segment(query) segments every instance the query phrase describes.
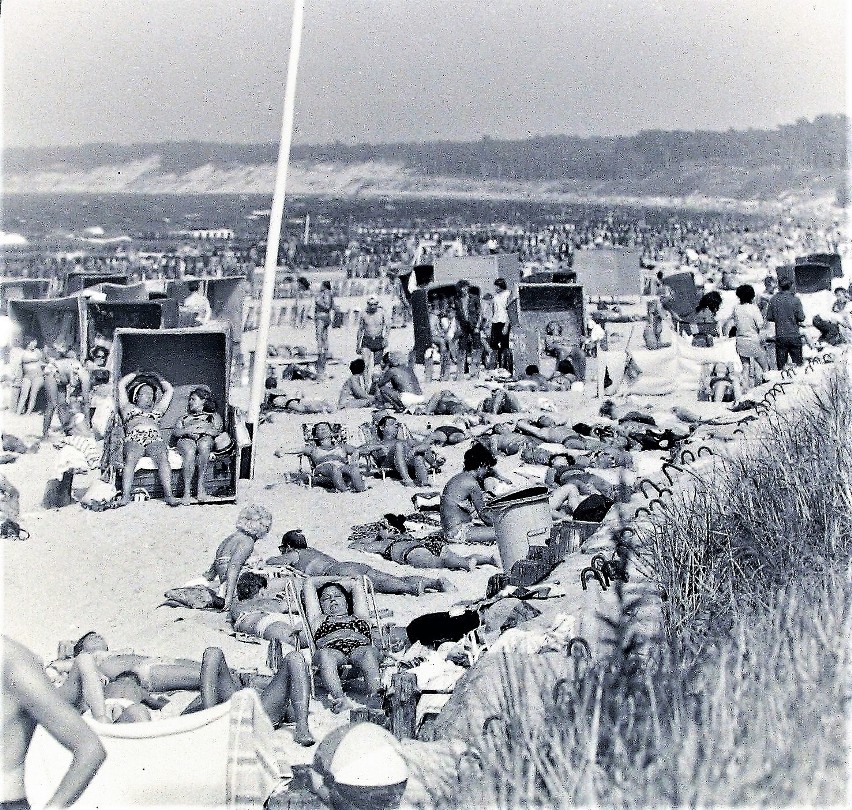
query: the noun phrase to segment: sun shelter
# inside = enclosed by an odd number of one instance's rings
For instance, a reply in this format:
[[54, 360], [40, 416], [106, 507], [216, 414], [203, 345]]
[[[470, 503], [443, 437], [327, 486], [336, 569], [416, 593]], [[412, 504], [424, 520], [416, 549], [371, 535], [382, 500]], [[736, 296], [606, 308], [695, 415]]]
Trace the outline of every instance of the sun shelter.
[[107, 283], [115, 285], [126, 285], [128, 280], [127, 274], [113, 274], [99, 273], [84, 271], [69, 271], [65, 278], [63, 288], [63, 295], [68, 296], [103, 283]]
[[201, 293], [208, 299], [211, 309], [211, 320], [229, 324], [234, 342], [239, 343], [242, 336], [243, 308], [248, 289], [246, 276], [234, 276], [189, 278], [167, 282], [165, 290], [167, 296], [182, 303], [190, 294], [189, 283], [198, 282]]
[[9, 300], [8, 305], [8, 313], [20, 330], [23, 338], [29, 336], [36, 339], [40, 348], [60, 343], [70, 349], [82, 353], [85, 347], [81, 320], [80, 301], [77, 296], [63, 298], [39, 300]]
[[797, 292], [803, 294], [810, 294], [830, 290], [832, 285], [832, 267], [826, 264], [818, 263], [798, 263], [793, 266], [785, 266], [778, 269], [777, 273], [779, 282], [785, 278], [793, 280]]
[[[411, 301], [412, 307], [412, 318], [414, 334], [414, 355], [416, 363], [423, 363], [425, 352], [429, 349], [433, 342], [430, 323], [430, 308], [435, 301], [443, 299], [454, 299], [457, 293], [455, 282], [451, 283], [431, 284], [425, 287], [420, 287], [412, 293]], [[471, 282], [469, 290], [471, 296], [480, 296], [482, 292], [478, 286]]]
[[640, 296], [642, 269], [640, 265], [641, 254], [638, 250], [611, 248], [597, 248], [589, 250], [579, 250], [574, 253], [572, 269], [576, 274], [576, 283], [582, 286], [589, 297], [607, 297], [614, 298], [626, 296]]
[[104, 295], [107, 302], [141, 302], [149, 300], [149, 294], [146, 285], [142, 282], [124, 285], [105, 282], [98, 285], [95, 289]]
[[47, 297], [51, 283], [51, 279], [41, 278], [6, 278], [0, 280], [0, 309], [10, 300], [41, 300]]
[[[242, 423], [229, 399], [232, 342], [228, 328], [197, 327], [156, 330], [118, 328], [114, 334], [113, 355], [115, 372], [112, 390], [117, 401], [118, 382], [124, 375], [136, 370], [155, 371], [172, 384], [174, 391], [172, 402], [160, 422], [160, 428], [167, 445], [172, 445], [171, 432], [178, 418], [186, 412], [188, 395], [192, 389], [201, 384], [207, 385], [212, 392], [232, 443], [226, 452], [215, 454], [208, 467], [205, 487], [212, 501], [232, 501], [236, 499], [237, 478], [248, 477], [248, 465], [243, 457], [248, 455]], [[142, 488], [149, 497], [160, 498], [163, 494], [153, 464], [142, 458], [134, 476], [134, 490]], [[170, 450], [174, 492], [180, 492], [180, 455]]]
[[843, 278], [842, 257], [836, 253], [816, 253], [801, 257], [796, 257], [795, 261], [795, 265], [803, 265], [820, 264], [825, 265], [831, 268], [833, 278]]
[[437, 285], [451, 285], [462, 279], [466, 280], [472, 285], [491, 292], [495, 278], [503, 277], [509, 286], [518, 279], [520, 266], [517, 254], [494, 254], [483, 256], [443, 257], [434, 260], [434, 275], [431, 283]]
[[117, 328], [125, 328], [153, 330], [176, 328], [177, 324], [177, 302], [172, 299], [158, 299], [134, 302], [112, 301], [102, 302], [87, 300], [82, 303], [84, 346], [85, 357], [89, 353], [99, 337], [111, 342]]
[[665, 276], [661, 282], [670, 289], [672, 296], [663, 302], [663, 307], [673, 315], [676, 324], [681, 321], [686, 321], [693, 316], [700, 299], [700, 292], [695, 284], [694, 277], [691, 272], [683, 272]]
[[558, 324], [563, 338], [568, 342], [580, 342], [586, 337], [584, 286], [576, 284], [563, 284], [525, 283], [518, 286], [518, 325], [512, 329], [511, 336], [514, 369], [521, 371], [529, 365], [539, 365], [543, 351], [543, 343], [548, 325], [552, 323]]

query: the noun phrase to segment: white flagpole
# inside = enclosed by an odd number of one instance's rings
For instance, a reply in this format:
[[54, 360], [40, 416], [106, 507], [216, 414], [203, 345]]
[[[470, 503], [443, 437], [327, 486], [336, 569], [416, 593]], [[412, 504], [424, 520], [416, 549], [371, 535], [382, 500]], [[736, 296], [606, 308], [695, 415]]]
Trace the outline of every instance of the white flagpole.
[[257, 454], [260, 410], [265, 384], [268, 341], [272, 305], [275, 287], [281, 229], [283, 217], [293, 124], [297, 75], [303, 20], [304, 0], [294, 0], [293, 16], [279, 151], [273, 200], [271, 210], [265, 257], [261, 307], [253, 369], [248, 421], [253, 426], [252, 477], [254, 472], [254, 462]]

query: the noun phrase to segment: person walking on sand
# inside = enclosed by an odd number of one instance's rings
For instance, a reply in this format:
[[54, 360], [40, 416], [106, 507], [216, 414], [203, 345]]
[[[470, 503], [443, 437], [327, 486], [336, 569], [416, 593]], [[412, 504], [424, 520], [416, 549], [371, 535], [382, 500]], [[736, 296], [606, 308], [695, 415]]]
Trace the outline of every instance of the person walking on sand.
[[25, 794], [24, 775], [26, 754], [36, 728], [39, 724], [73, 755], [70, 765], [48, 803], [49, 807], [65, 808], [71, 806], [80, 796], [95, 776], [107, 755], [97, 735], [79, 714], [48, 681], [41, 663], [31, 651], [4, 635], [2, 645], [2, 690], [1, 697], [3, 731], [3, 758], [2, 807], [6, 810], [27, 810], [30, 806]]
[[378, 296], [372, 294], [367, 298], [365, 311], [361, 314], [357, 330], [355, 351], [363, 357], [365, 363], [367, 377], [371, 378], [374, 365], [381, 362], [382, 357], [388, 345], [388, 335], [389, 325], [384, 309], [380, 306]]
[[329, 331], [336, 308], [330, 280], [324, 280], [314, 302], [314, 317], [318, 359], [318, 366], [324, 367], [329, 354]]

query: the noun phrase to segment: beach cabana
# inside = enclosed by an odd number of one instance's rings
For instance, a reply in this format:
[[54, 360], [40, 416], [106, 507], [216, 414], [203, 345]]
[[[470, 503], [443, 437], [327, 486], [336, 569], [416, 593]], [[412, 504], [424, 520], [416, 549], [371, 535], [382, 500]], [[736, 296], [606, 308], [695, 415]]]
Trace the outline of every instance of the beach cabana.
[[39, 300], [44, 299], [48, 296], [51, 280], [44, 278], [2, 278], [0, 282], [0, 310], [4, 307], [9, 300]]
[[517, 373], [530, 365], [539, 365], [541, 360], [541, 348], [548, 323], [557, 322], [562, 328], [562, 334], [566, 339], [579, 344], [586, 337], [584, 288], [577, 284], [521, 283], [518, 288], [518, 324], [511, 330], [511, 337], [514, 367]]
[[[170, 406], [160, 421], [160, 427], [167, 444], [171, 444], [171, 431], [179, 417], [186, 412], [188, 394], [196, 385], [203, 384], [210, 387], [224, 421], [224, 426], [233, 439], [232, 448], [224, 454], [215, 454], [207, 470], [205, 486], [212, 502], [232, 501], [236, 499], [237, 478], [248, 477], [247, 448], [238, 447], [237, 414], [229, 399], [232, 342], [227, 328], [199, 327], [155, 330], [117, 328], [114, 333], [113, 352], [114, 369], [113, 394], [117, 401], [117, 382], [126, 374], [135, 370], [156, 371], [174, 386], [174, 395]], [[150, 497], [160, 498], [164, 495], [151, 460], [141, 459], [134, 478], [134, 488], [143, 488]], [[175, 453], [170, 453], [174, 492], [181, 492], [180, 457]]]
[[[425, 353], [433, 343], [429, 318], [431, 305], [436, 300], [443, 298], [454, 298], [456, 294], [455, 282], [451, 283], [433, 283], [423, 287], [419, 287], [411, 294], [411, 301], [413, 317], [414, 343], [414, 355], [416, 363], [423, 363]], [[481, 288], [471, 281], [470, 288], [470, 295], [481, 296]]]
[[154, 330], [173, 328], [177, 326], [177, 302], [172, 299], [145, 300], [136, 302], [108, 301], [103, 302], [81, 299], [82, 319], [84, 342], [84, 356], [88, 356], [98, 335], [112, 342], [116, 329], [123, 328]]
[[609, 248], [598, 248], [589, 250], [579, 250], [574, 253], [572, 269], [576, 274], [576, 283], [582, 285], [587, 295], [591, 297], [606, 297], [639, 296], [641, 292], [642, 269], [640, 265], [640, 252], [636, 250]]
[[795, 258], [795, 265], [801, 265], [820, 264], [825, 265], [831, 268], [833, 278], [843, 278], [842, 257], [836, 253], [815, 253], [800, 257]]
[[181, 302], [190, 295], [189, 284], [193, 282], [199, 282], [201, 291], [211, 304], [211, 321], [227, 323], [230, 327], [233, 340], [239, 344], [242, 334], [243, 305], [248, 291], [248, 287], [245, 276], [235, 276], [188, 278], [181, 280], [167, 282], [165, 290], [167, 296]]
[[787, 268], [787, 273], [778, 272], [779, 280], [785, 275], [789, 275], [789, 270], [793, 270], [796, 292], [803, 294], [811, 294], [831, 289], [833, 274], [832, 268], [829, 264], [817, 263], [796, 263], [793, 268]]
[[36, 339], [40, 348], [60, 342], [70, 349], [82, 353], [85, 347], [78, 296], [64, 298], [37, 300], [9, 300], [8, 305], [8, 314], [20, 329], [22, 337], [30, 336]]
[[127, 274], [112, 274], [83, 271], [69, 271], [65, 277], [63, 287], [63, 295], [68, 296], [78, 293], [83, 290], [103, 283], [107, 283], [115, 285], [123, 285], [127, 283], [128, 278]]
[[676, 328], [680, 330], [680, 323], [689, 320], [694, 314], [701, 295], [695, 284], [694, 277], [691, 272], [683, 272], [666, 276], [662, 279], [662, 283], [671, 289], [672, 297], [662, 303], [662, 307], [672, 314]]

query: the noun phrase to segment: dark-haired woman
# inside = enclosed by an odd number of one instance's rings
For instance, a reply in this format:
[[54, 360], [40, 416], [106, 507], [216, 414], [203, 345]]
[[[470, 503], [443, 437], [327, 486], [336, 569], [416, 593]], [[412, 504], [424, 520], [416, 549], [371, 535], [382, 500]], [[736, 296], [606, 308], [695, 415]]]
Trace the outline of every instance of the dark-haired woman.
[[187, 403], [187, 413], [180, 417], [173, 428], [172, 436], [176, 441], [176, 447], [183, 460], [183, 492], [182, 503], [187, 505], [191, 503], [191, 486], [193, 474], [197, 471], [197, 498], [199, 503], [205, 503], [209, 498], [204, 486], [204, 479], [216, 439], [223, 434], [223, 420], [217, 410], [217, 405], [210, 388], [205, 385], [199, 385], [190, 392]]
[[699, 301], [692, 319], [693, 329], [693, 336], [692, 345], [698, 347], [709, 347], [713, 345], [714, 338], [719, 336], [717, 316], [722, 304], [721, 294], [716, 291], [712, 291], [703, 295]]
[[171, 403], [173, 392], [172, 385], [156, 372], [133, 372], [120, 379], [118, 386], [119, 411], [125, 424], [124, 459], [121, 506], [128, 504], [131, 498], [134, 473], [139, 460], [146, 456], [152, 459], [156, 464], [166, 503], [171, 506], [179, 505], [172, 492], [170, 465], [168, 459], [168, 449], [163, 439], [159, 423]]
[[727, 335], [732, 327], [736, 327], [736, 351], [746, 369], [749, 365], [749, 361], [754, 361], [760, 371], [755, 370], [752, 364], [753, 385], [759, 385], [763, 380], [763, 375], [769, 370], [765, 352], [761, 342], [760, 332], [764, 327], [764, 320], [757, 306], [753, 303], [756, 295], [754, 288], [750, 285], [741, 285], [735, 290], [739, 302], [734, 308], [732, 316], [723, 324], [723, 332]]
[[354, 666], [365, 678], [371, 704], [378, 704], [381, 683], [379, 651], [372, 642], [369, 610], [366, 595], [358, 580], [321, 577], [312, 577], [305, 580], [302, 593], [307, 619], [315, 644], [314, 664], [318, 669], [323, 686], [328, 690], [332, 703], [332, 711], [339, 713], [353, 706], [344, 695], [340, 675], [341, 668], [347, 664]]

